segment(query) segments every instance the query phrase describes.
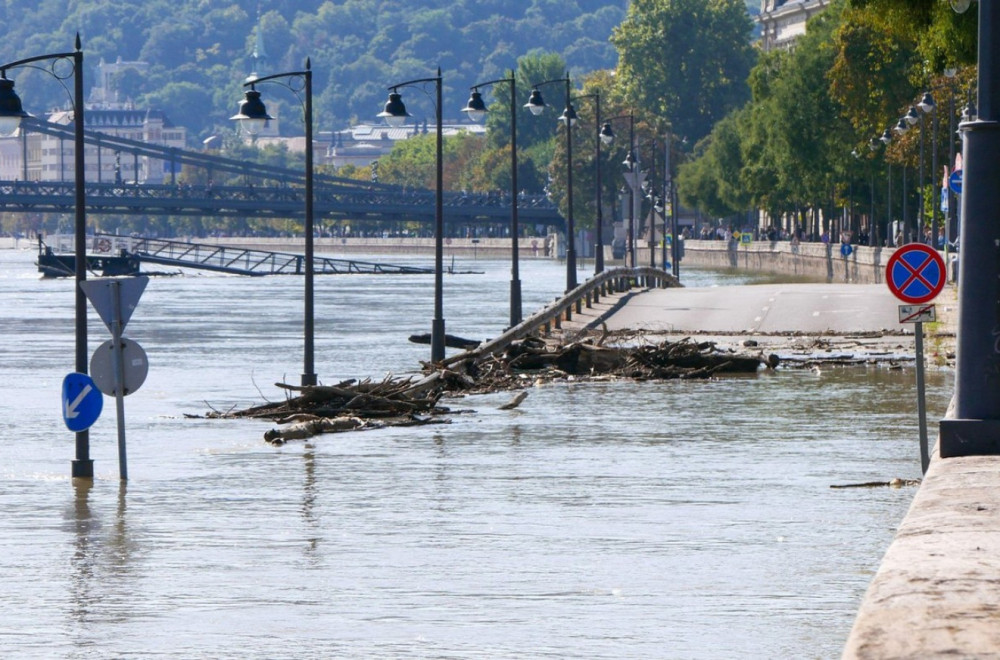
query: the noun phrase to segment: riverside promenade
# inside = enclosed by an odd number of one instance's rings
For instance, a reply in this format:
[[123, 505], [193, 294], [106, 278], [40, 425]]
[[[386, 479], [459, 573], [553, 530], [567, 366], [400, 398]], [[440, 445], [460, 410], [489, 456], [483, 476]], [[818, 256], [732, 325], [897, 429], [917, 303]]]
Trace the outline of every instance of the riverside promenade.
[[[941, 459], [935, 441], [928, 470], [861, 603], [842, 657], [848, 659], [1000, 658], [1000, 455]], [[622, 331], [631, 330], [650, 333], [712, 335], [719, 339], [763, 341], [784, 331], [802, 331], [801, 323], [816, 321], [811, 330], [831, 335], [873, 331], [890, 323], [898, 327], [896, 301], [884, 287], [844, 284], [791, 284], [703, 289], [655, 289], [617, 293], [578, 315], [564, 331], [582, 330], [586, 326]], [[956, 290], [950, 286], [935, 300], [939, 322], [927, 332], [945, 344], [941, 350], [953, 350], [957, 313]], [[932, 442], [936, 436], [937, 420], [927, 420]], [[931, 338], [924, 347], [935, 345]]]

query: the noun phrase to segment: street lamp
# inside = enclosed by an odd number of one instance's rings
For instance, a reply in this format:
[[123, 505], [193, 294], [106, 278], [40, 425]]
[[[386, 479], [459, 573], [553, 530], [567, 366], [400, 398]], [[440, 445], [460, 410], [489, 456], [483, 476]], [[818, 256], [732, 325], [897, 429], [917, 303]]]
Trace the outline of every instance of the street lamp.
[[[905, 244], [911, 241], [907, 203], [907, 167], [904, 160], [902, 166], [902, 208], [903, 240]], [[898, 135], [902, 136], [909, 130], [911, 123], [905, 115], [897, 123], [894, 129]]]
[[[962, 188], [958, 304], [959, 315], [958, 324], [953, 418], [942, 420], [939, 447], [941, 457], [1000, 454], [1000, 388], [996, 387], [997, 361], [996, 329], [1000, 305], [1000, 268], [996, 256], [997, 246], [1000, 242], [1000, 195], [997, 190], [996, 174], [1000, 166], [1000, 53], [996, 38], [1000, 31], [1000, 3], [980, 1], [979, 5], [978, 30], [978, 114], [975, 120], [963, 122], [960, 127], [963, 137], [963, 184]], [[952, 3], [967, 8], [968, 2]]]
[[595, 99], [595, 123], [597, 130], [597, 139], [595, 139], [596, 194], [595, 199], [596, 208], [595, 225], [596, 241], [595, 252], [595, 274], [601, 273], [604, 269], [602, 185], [601, 150], [602, 137], [600, 133], [601, 121], [601, 107], [599, 90], [593, 93], [577, 95], [576, 99], [591, 98]]
[[436, 89], [434, 100], [437, 127], [436, 134], [436, 189], [435, 212], [435, 272], [434, 295], [434, 317], [432, 322], [431, 343], [431, 361], [436, 364], [445, 358], [445, 321], [443, 316], [443, 220], [442, 97], [442, 80], [441, 71], [439, 66], [436, 77], [416, 79], [387, 87], [390, 93], [383, 111], [377, 115], [392, 127], [402, 127], [409, 115], [398, 91], [399, 87], [415, 87], [431, 97], [423, 85], [433, 83]]
[[567, 241], [566, 258], [567, 262], [566, 291], [572, 290], [577, 287], [575, 244], [575, 231], [573, 207], [572, 148], [572, 126], [576, 123], [577, 116], [571, 102], [570, 79], [567, 71], [566, 77], [546, 81], [532, 85], [532, 91], [526, 106], [536, 117], [543, 111], [546, 105], [538, 88], [551, 83], [564, 82], [566, 105], [560, 120], [565, 124], [566, 132], [567, 164]]
[[[629, 264], [632, 268], [636, 267], [634, 237], [635, 191], [639, 184], [637, 166], [633, 151], [634, 147], [634, 113], [630, 112], [629, 114], [606, 118], [600, 134], [601, 139], [606, 145], [610, 145], [615, 137], [611, 122], [627, 118], [629, 122], [629, 143], [627, 155], [623, 164], [627, 172], [626, 179], [633, 190], [629, 200], [629, 215], [627, 233], [627, 247], [629, 258]], [[635, 182], [629, 179], [634, 174]]]
[[[886, 244], [890, 245], [894, 244], [895, 235], [891, 235], [893, 218], [892, 215], [892, 182], [891, 163], [886, 156], [885, 161], [887, 172], [887, 182], [886, 205], [887, 214], [886, 233]], [[891, 128], [886, 128], [878, 139], [886, 146], [891, 142], [892, 138]]]
[[928, 90], [923, 96], [918, 106], [922, 110], [921, 123], [921, 190], [923, 190], [923, 165], [924, 159], [923, 155], [924, 145], [923, 133], [924, 119], [923, 115], [934, 112], [933, 118], [932, 127], [931, 172], [932, 192], [931, 215], [931, 246], [937, 249], [938, 224], [937, 207], [938, 200], [937, 189], [937, 147], [938, 113], [935, 112], [936, 104], [931, 94]]
[[[75, 293], [75, 370], [86, 375], [88, 368], [87, 343], [87, 300], [81, 284], [86, 280], [86, 212], [84, 147], [83, 56], [80, 36], [77, 32], [74, 52], [42, 55], [0, 65], [0, 135], [10, 135], [17, 131], [22, 119], [31, 116], [23, 110], [20, 99], [14, 91], [14, 81], [7, 79], [7, 70], [23, 66], [46, 71], [58, 80], [65, 87], [65, 81], [72, 75], [73, 81], [72, 103], [74, 122], [75, 221], [74, 225]], [[93, 478], [93, 461], [89, 456], [89, 430], [76, 432], [75, 441], [75, 459], [72, 463], [71, 474], [73, 478]], [[70, 74], [56, 70], [56, 64], [66, 61], [72, 61], [72, 70]], [[32, 64], [49, 59], [51, 63], [46, 69]]]
[[[260, 94], [255, 88], [256, 84], [274, 82], [292, 91], [297, 97], [303, 92], [305, 143], [305, 215], [304, 226], [305, 240], [304, 363], [301, 386], [312, 386], [317, 384], [314, 362], [314, 254], [313, 229], [314, 225], [313, 158], [312, 76], [310, 59], [306, 58], [305, 70], [274, 74], [263, 77], [252, 77], [243, 83], [243, 87], [249, 87], [239, 107], [239, 112], [229, 119], [237, 121], [243, 130], [253, 136], [258, 135], [272, 117], [268, 115]], [[280, 79], [290, 79], [281, 83]], [[300, 80], [303, 87], [298, 87]]]
[[518, 325], [522, 320], [521, 283], [519, 277], [519, 262], [518, 185], [517, 169], [516, 86], [514, 71], [510, 71], [510, 78], [499, 79], [474, 85], [467, 106], [462, 109], [472, 121], [479, 122], [485, 118], [487, 109], [479, 91], [479, 87], [501, 83], [509, 83], [510, 91], [511, 140], [511, 217], [510, 222], [511, 244], [510, 319], [510, 328]]

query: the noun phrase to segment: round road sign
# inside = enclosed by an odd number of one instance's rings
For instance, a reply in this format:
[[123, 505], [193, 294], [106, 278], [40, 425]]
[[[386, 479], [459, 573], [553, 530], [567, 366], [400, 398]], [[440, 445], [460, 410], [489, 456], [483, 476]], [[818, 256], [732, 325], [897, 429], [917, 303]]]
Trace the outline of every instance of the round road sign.
[[937, 296], [944, 287], [946, 276], [945, 264], [939, 253], [931, 247], [920, 243], [909, 243], [897, 249], [889, 259], [886, 268], [886, 281], [890, 290], [897, 298], [906, 303], [917, 304], [928, 302]]
[[[144, 382], [148, 373], [148, 362], [146, 353], [138, 343], [126, 338], [121, 338], [122, 347], [123, 397], [139, 389]], [[91, 375], [99, 390], [106, 395], [114, 397], [117, 393], [113, 354], [114, 348], [114, 340], [107, 340], [96, 349], [91, 359], [90, 368]]]

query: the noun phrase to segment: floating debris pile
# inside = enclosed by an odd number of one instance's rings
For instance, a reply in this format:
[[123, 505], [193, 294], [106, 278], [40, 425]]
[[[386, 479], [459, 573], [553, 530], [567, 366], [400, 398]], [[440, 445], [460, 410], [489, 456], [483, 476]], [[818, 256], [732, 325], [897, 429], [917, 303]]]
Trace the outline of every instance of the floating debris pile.
[[[350, 380], [333, 385], [297, 386], [281, 383], [275, 385], [290, 394], [284, 401], [268, 403], [237, 411], [212, 411], [205, 417], [270, 419], [284, 428], [268, 430], [263, 438], [276, 446], [293, 439], [304, 439], [319, 434], [398, 426], [408, 426], [448, 422], [444, 416], [453, 411], [438, 404], [444, 395], [476, 394], [521, 389], [542, 380], [608, 378], [648, 380], [709, 378], [717, 374], [755, 373], [762, 363], [770, 367], [776, 366], [778, 358], [746, 355], [717, 349], [715, 342], [666, 341], [653, 345], [605, 347], [600, 341], [588, 340], [553, 346], [536, 336], [509, 343], [502, 352], [481, 354], [473, 350], [444, 365], [426, 364], [424, 377], [397, 378], [390, 375], [379, 382]], [[509, 408], [516, 407], [524, 397], [519, 397]]]

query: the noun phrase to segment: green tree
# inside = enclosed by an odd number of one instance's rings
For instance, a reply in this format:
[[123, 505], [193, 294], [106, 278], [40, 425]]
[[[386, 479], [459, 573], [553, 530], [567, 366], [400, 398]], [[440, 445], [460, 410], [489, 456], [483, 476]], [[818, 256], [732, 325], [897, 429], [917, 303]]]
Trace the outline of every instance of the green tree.
[[612, 41], [619, 53], [618, 75], [626, 97], [649, 114], [670, 119], [676, 133], [696, 142], [708, 134], [715, 122], [743, 104], [750, 95], [745, 81], [756, 57], [750, 42], [752, 26], [743, 0], [634, 0], [630, 5], [624, 22], [613, 32]]

